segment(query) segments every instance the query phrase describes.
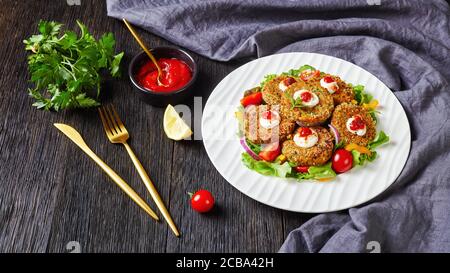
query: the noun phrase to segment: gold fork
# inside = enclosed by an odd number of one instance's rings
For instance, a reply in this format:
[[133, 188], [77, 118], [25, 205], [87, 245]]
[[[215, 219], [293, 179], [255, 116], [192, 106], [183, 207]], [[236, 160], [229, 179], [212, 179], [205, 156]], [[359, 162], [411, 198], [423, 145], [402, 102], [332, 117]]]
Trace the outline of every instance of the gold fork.
[[99, 107], [98, 110], [107, 136], [111, 143], [119, 143], [124, 145], [136, 168], [139, 174], [151, 196], [172, 230], [176, 236], [179, 236], [179, 232], [160, 196], [144, 168], [126, 141], [129, 139], [129, 134], [113, 106], [109, 105], [110, 106]]
[[111, 177], [111, 178], [128, 196], [146, 212], [153, 218], [157, 221], [159, 220], [158, 216], [155, 213], [138, 195], [122, 178], [103, 161], [91, 150], [83, 139], [79, 132], [78, 132], [72, 127], [68, 125], [59, 123], [55, 123], [54, 126], [62, 132], [70, 139], [80, 148], [101, 167], [106, 174]]

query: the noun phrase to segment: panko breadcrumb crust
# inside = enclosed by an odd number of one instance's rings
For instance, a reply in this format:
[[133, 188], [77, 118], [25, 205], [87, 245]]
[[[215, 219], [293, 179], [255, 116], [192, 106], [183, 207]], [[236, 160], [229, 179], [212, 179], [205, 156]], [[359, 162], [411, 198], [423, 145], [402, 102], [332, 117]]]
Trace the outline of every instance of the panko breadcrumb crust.
[[309, 127], [316, 131], [318, 136], [318, 140], [317, 144], [309, 148], [304, 148], [297, 146], [293, 140], [287, 140], [283, 142], [282, 147], [282, 153], [287, 157], [288, 161], [296, 164], [299, 166], [319, 166], [324, 164], [329, 161], [332, 155], [334, 146], [334, 139], [331, 133], [327, 129], [322, 127], [317, 126], [315, 127]]
[[[245, 108], [244, 117], [244, 133], [246, 138], [252, 142], [256, 144], [264, 144], [271, 143], [279, 141], [284, 141], [288, 135], [292, 133], [295, 127], [295, 122], [289, 120], [283, 119], [279, 111], [279, 106], [261, 105], [256, 106], [254, 105], [250, 105]], [[271, 129], [265, 128], [261, 126], [259, 120], [262, 113], [269, 110], [279, 112], [281, 120], [279, 125]]]
[[[376, 132], [375, 123], [368, 111], [364, 108], [360, 106], [349, 103], [344, 103], [337, 106], [332, 116], [331, 125], [335, 127], [339, 133], [341, 140], [346, 144], [354, 143], [363, 146], [367, 146], [369, 142], [373, 140], [376, 136]], [[366, 125], [366, 134], [363, 136], [359, 136], [350, 132], [347, 128], [346, 125], [347, 120], [355, 115], [360, 115]]]
[[[325, 90], [317, 88], [316, 84], [307, 83], [300, 81], [293, 84], [288, 87], [281, 98], [281, 113], [284, 118], [296, 121], [299, 125], [304, 126], [316, 126], [321, 124], [325, 122], [332, 114], [334, 107], [333, 99], [329, 93]], [[292, 108], [292, 103], [291, 99], [296, 91], [300, 90], [305, 89], [310, 91], [315, 94], [319, 97], [319, 103], [315, 106], [311, 108], [309, 107], [298, 107]]]
[[339, 87], [339, 90], [331, 95], [334, 101], [334, 104], [337, 105], [347, 102], [350, 103], [354, 98], [354, 94], [353, 89], [350, 85], [345, 82], [338, 76], [323, 73], [320, 77], [315, 79], [310, 83], [312, 83], [320, 89], [328, 92], [327, 90], [320, 85], [320, 80], [325, 77], [329, 76], [335, 81], [336, 81]]
[[279, 88], [280, 81], [281, 82], [287, 78], [292, 78], [297, 81], [301, 81], [299, 78], [285, 75], [281, 75], [267, 82], [262, 89], [262, 95], [263, 99], [267, 104], [272, 105], [278, 105], [280, 104], [281, 96], [283, 95], [283, 91]]

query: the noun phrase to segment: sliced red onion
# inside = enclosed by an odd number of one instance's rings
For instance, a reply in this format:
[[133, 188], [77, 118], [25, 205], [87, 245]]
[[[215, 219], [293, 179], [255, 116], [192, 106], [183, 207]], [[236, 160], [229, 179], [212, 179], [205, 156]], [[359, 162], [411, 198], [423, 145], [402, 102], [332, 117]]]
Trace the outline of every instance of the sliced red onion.
[[329, 124], [329, 126], [331, 130], [334, 135], [335, 139], [335, 144], [337, 145], [340, 141], [340, 135], [338, 131], [333, 125]]
[[252, 158], [256, 160], [260, 160], [260, 157], [248, 147], [247, 143], [245, 139], [246, 138], [241, 138], [240, 141], [241, 145], [244, 149]]

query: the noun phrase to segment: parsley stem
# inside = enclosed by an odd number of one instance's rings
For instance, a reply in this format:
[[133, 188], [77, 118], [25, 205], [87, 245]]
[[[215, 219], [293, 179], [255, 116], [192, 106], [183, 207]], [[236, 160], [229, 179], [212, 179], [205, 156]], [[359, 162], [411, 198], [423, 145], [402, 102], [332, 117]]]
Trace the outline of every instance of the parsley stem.
[[64, 66], [60, 66], [63, 68], [72, 76], [75, 81], [77, 80], [76, 76], [75, 75], [72, 71], [68, 69]]

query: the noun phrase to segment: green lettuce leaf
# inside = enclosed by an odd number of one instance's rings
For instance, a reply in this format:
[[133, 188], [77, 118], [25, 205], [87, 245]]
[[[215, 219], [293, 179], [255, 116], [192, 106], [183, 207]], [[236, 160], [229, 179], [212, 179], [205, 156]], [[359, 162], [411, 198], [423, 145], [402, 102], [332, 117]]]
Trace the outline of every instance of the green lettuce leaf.
[[298, 77], [300, 73], [299, 69], [290, 69], [289, 71], [281, 73], [283, 74], [281, 75], [296, 77]]
[[341, 140], [341, 141], [334, 146], [334, 151], [338, 149], [343, 148], [345, 145], [344, 141]]
[[290, 76], [294, 77], [298, 77], [302, 71], [309, 69], [313, 71], [316, 70], [315, 68], [309, 65], [304, 65], [297, 69], [290, 69], [289, 71], [285, 72], [282, 73], [282, 75]]
[[316, 69], [312, 66], [308, 65], [305, 65], [301, 66], [298, 70], [300, 74], [302, 71], [310, 69], [310, 70], [315, 71]]
[[246, 138], [246, 142], [248, 146], [254, 153], [259, 154], [261, 150], [261, 145], [256, 144], [247, 139]]
[[374, 140], [369, 143], [367, 147], [371, 151], [371, 155], [363, 154], [357, 151], [358, 150], [353, 150], [351, 151], [353, 158], [353, 166], [360, 165], [364, 165], [366, 161], [370, 162], [374, 161], [377, 157], [377, 153], [375, 150], [375, 148], [385, 143], [389, 142], [389, 136], [386, 135], [384, 131], [380, 131], [377, 135]]
[[[374, 96], [364, 91], [365, 87], [362, 85], [355, 85], [357, 86], [352, 86], [354, 92], [355, 98], [359, 105], [361, 105], [365, 103], [369, 103], [372, 101], [373, 97]], [[370, 110], [369, 113], [376, 124], [378, 121], [378, 119], [376, 115], [379, 112], [375, 110]]]
[[334, 171], [331, 166], [331, 162], [321, 166], [312, 166], [308, 168], [308, 172], [306, 173], [293, 172], [289, 174], [289, 177], [291, 177], [295, 178], [299, 180], [308, 179], [328, 179], [336, 177], [336, 173]]
[[371, 110], [370, 112], [369, 110], [369, 113], [375, 123], [375, 125], [378, 121], [378, 119], [376, 115], [376, 114], [379, 112], [375, 110]]
[[[309, 69], [315, 71], [313, 70], [317, 70], [315, 68], [309, 65], [304, 65], [297, 69], [290, 69], [289, 71], [281, 73], [281, 75], [291, 76], [294, 77], [298, 77], [302, 71]], [[263, 88], [266, 83], [271, 80], [278, 76], [277, 74], [269, 74], [265, 76], [263, 80], [260, 84], [260, 87]]]
[[276, 76], [277, 78], [277, 74], [269, 74], [265, 76], [263, 80], [260, 84], [260, 87], [263, 88], [264, 88], [264, 85], [269, 81], [275, 78]]
[[294, 178], [298, 180], [311, 179], [323, 179], [334, 178], [336, 174], [331, 167], [331, 162], [325, 165], [321, 166], [313, 166], [308, 169], [308, 173], [297, 173], [292, 170], [292, 165], [288, 162], [284, 162], [282, 165], [278, 162], [273, 162], [259, 161], [254, 159], [246, 153], [242, 153], [242, 160], [245, 166], [250, 169], [255, 171], [261, 174], [269, 176], [273, 176], [285, 178], [286, 177]]
[[373, 96], [371, 94], [367, 93], [363, 90], [366, 88], [362, 85], [357, 85], [352, 87], [355, 95], [355, 100], [361, 105], [364, 103], [369, 103], [373, 98]]
[[371, 151], [372, 150], [381, 145], [385, 143], [389, 142], [389, 138], [384, 131], [380, 131], [375, 138], [375, 139], [368, 144], [368, 147]]
[[369, 156], [366, 154], [362, 154], [356, 150], [352, 150], [351, 152], [353, 157], [353, 166], [360, 165], [362, 166], [367, 161], [371, 162], [375, 160], [377, 155], [376, 151], [372, 151], [371, 155]]
[[325, 179], [332, 178], [336, 177], [336, 173], [334, 171], [331, 166], [331, 162], [321, 166], [313, 166], [309, 167], [308, 172], [310, 174], [311, 174], [313, 179]]
[[242, 153], [242, 161], [246, 167], [259, 173], [265, 175], [269, 176], [286, 177], [292, 172], [292, 169], [288, 162], [281, 164], [274, 162], [258, 161], [252, 158], [249, 154], [245, 153]]

